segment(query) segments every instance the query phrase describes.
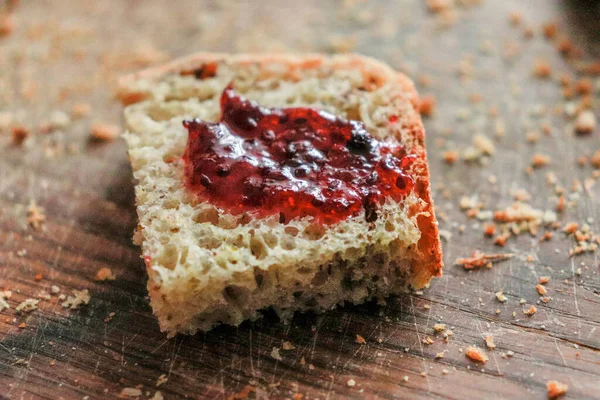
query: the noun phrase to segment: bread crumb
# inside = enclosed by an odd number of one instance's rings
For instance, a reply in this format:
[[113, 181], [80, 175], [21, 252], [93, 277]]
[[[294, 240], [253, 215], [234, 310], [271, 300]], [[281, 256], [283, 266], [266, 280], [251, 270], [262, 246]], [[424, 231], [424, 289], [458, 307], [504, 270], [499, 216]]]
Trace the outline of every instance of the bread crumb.
[[58, 286], [54, 285], [52, 285], [50, 290], [52, 294], [58, 294], [60, 292], [60, 288]]
[[29, 135], [29, 130], [23, 126], [19, 125], [12, 127], [12, 138], [13, 144], [18, 146], [22, 144], [27, 138]]
[[164, 384], [168, 381], [168, 379], [167, 375], [163, 374], [161, 374], [158, 378], [156, 383], [155, 386], [158, 387]]
[[549, 64], [546, 60], [538, 59], [535, 63], [533, 71], [533, 74], [538, 77], [542, 78], [546, 78], [550, 77], [552, 70]]
[[460, 258], [455, 261], [454, 265], [462, 265], [466, 269], [472, 269], [481, 267], [485, 266], [489, 268], [492, 263], [500, 262], [511, 258], [515, 255], [510, 253], [500, 254], [486, 254], [475, 250], [470, 258]]
[[545, 166], [551, 163], [551, 157], [547, 155], [538, 153], [537, 153], [532, 157], [532, 161], [531, 166], [534, 168], [540, 168]]
[[284, 341], [282, 344], [282, 349], [285, 350], [292, 350], [296, 348], [293, 344], [288, 341]]
[[10, 291], [0, 291], [0, 312], [1, 312], [6, 309], [8, 309], [11, 307], [10, 306], [6, 300], [10, 298], [12, 296], [12, 292]]
[[567, 393], [568, 389], [568, 385], [562, 383], [554, 380], [552, 380], [547, 382], [547, 391], [548, 399], [553, 400], [551, 399], [556, 399], [562, 396]]
[[501, 290], [495, 294], [497, 300], [502, 303], [506, 302], [508, 299]]
[[523, 314], [530, 316], [534, 315], [537, 312], [537, 308], [533, 305], [531, 305], [529, 309], [523, 310]]
[[38, 207], [34, 201], [32, 201], [28, 207], [27, 212], [27, 221], [30, 226], [35, 230], [40, 230], [43, 224], [46, 220], [46, 217], [44, 213], [44, 208]]
[[544, 36], [548, 39], [554, 39], [556, 36], [558, 29], [557, 24], [554, 22], [548, 22], [544, 24], [543, 23], [542, 29]]
[[579, 228], [579, 224], [576, 222], [571, 222], [564, 226], [562, 231], [567, 234], [574, 234], [578, 229]]
[[96, 281], [101, 281], [114, 280], [117, 278], [112, 274], [112, 270], [110, 268], [104, 267], [97, 271], [95, 278]]
[[597, 124], [597, 120], [595, 114], [590, 110], [584, 110], [577, 115], [575, 122], [575, 129], [577, 133], [582, 134], [588, 134], [593, 132], [596, 128]]
[[350, 387], [355, 387], [356, 383], [353, 379], [349, 379], [347, 382], [347, 386]]
[[429, 345], [433, 344], [435, 342], [429, 337], [427, 337], [422, 340], [422, 341], [424, 344]]
[[539, 294], [543, 296], [547, 294], [547, 289], [542, 285], [537, 283], [536, 288]]
[[121, 398], [125, 398], [138, 397], [142, 396], [142, 392], [141, 389], [137, 388], [132, 388], [128, 387], [121, 390], [119, 397]]
[[366, 344], [366, 340], [362, 336], [357, 334], [356, 337], [355, 342], [359, 344]]
[[446, 375], [450, 372], [449, 371], [448, 369], [442, 369], [442, 374]]
[[272, 358], [276, 360], [281, 361], [283, 360], [279, 352], [279, 348], [275, 347], [273, 347], [271, 352], [270, 355]]
[[91, 139], [94, 141], [111, 141], [115, 139], [119, 136], [120, 132], [120, 127], [112, 124], [104, 123], [97, 123], [92, 124], [91, 131]]
[[435, 358], [435, 359], [439, 359], [444, 358], [445, 355], [444, 352], [438, 352], [440, 353], [436, 353]]
[[435, 324], [433, 328], [434, 330], [434, 332], [438, 333], [444, 331], [446, 329], [446, 325], [445, 324], [437, 323], [439, 324]]
[[428, 8], [429, 12], [437, 14], [451, 10], [454, 6], [454, 0], [426, 0], [426, 4]]
[[16, 308], [17, 313], [18, 312], [26, 312], [26, 313], [34, 311], [38, 308], [38, 304], [41, 300], [30, 298], [29, 298], [20, 303]]
[[419, 111], [422, 116], [427, 117], [431, 116], [435, 110], [436, 101], [434, 96], [428, 95], [429, 96], [424, 96], [420, 97], [419, 106]]
[[548, 276], [543, 276], [539, 278], [539, 283], [541, 284], [545, 284], [550, 281], [551, 278]]
[[160, 391], [156, 391], [151, 400], [164, 400], [164, 397]]
[[489, 336], [486, 336], [485, 340], [487, 348], [488, 348], [491, 350], [495, 349], [496, 347], [495, 342], [494, 344], [493, 338], [491, 335], [487, 335]]
[[514, 26], [518, 26], [522, 21], [522, 15], [520, 12], [516, 11], [513, 11], [509, 13], [509, 20], [510, 24]]
[[408, 382], [409, 381], [409, 377], [405, 375], [406, 376], [402, 376], [404, 377], [402, 378], [404, 382]]
[[0, 37], [6, 36], [10, 35], [13, 31], [15, 26], [15, 23], [14, 18], [12, 13], [0, 12]]
[[488, 361], [488, 357], [478, 348], [474, 347], [468, 347], [466, 350], [465, 355], [470, 359], [477, 362], [485, 363]]
[[484, 154], [489, 155], [493, 155], [495, 151], [495, 146], [491, 140], [486, 136], [482, 134], [478, 134], [474, 136], [473, 141], [473, 145]]
[[72, 118], [77, 119], [85, 117], [91, 113], [92, 109], [92, 108], [90, 104], [86, 103], [79, 103], [74, 105], [71, 111], [71, 114]]
[[62, 304], [63, 308], [77, 309], [82, 305], [86, 305], [89, 303], [90, 297], [88, 289], [82, 290], [73, 290], [73, 295], [69, 296]]
[[491, 224], [488, 224], [484, 226], [484, 235], [488, 237], [492, 237], [495, 235], [496, 229], [495, 225]]
[[19, 329], [23, 329], [27, 327], [25, 326], [27, 326], [25, 322], [23, 322], [19, 324], [18, 327]]
[[456, 151], [450, 150], [449, 151], [445, 151], [442, 155], [443, 160], [447, 163], [451, 165], [455, 163], [458, 159], [460, 154]]

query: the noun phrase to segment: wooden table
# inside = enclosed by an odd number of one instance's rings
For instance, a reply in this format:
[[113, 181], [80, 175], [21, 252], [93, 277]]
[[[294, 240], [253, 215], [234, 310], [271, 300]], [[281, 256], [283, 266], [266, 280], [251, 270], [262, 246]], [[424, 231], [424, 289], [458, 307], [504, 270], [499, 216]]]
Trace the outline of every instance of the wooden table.
[[[567, 398], [600, 398], [600, 279], [597, 252], [568, 257], [575, 241], [558, 230], [549, 242], [523, 233], [500, 248], [482, 234], [486, 222], [471, 218], [459, 206], [461, 197], [477, 195], [487, 211], [505, 208], [513, 202], [514, 189], [525, 189], [533, 197], [527, 202], [539, 210], [553, 210], [556, 203], [554, 188], [546, 182], [549, 171], [566, 190], [568, 207], [558, 215], [560, 228], [572, 221], [583, 224], [587, 219], [592, 231], [600, 232], [600, 185], [589, 187], [594, 168], [577, 164], [577, 159], [599, 150], [598, 133], [576, 136], [572, 131], [573, 119], [564, 117], [564, 102], [557, 79], [563, 72], [576, 79], [578, 62], [565, 60], [556, 50], [558, 39], [546, 40], [541, 33], [542, 22], [558, 22], [558, 36], [568, 36], [588, 61], [600, 55], [600, 13], [596, 2], [563, 0], [491, 1], [457, 7], [446, 13], [431, 14], [422, 1], [330, 2], [303, 2], [107, 0], [101, 2], [25, 0], [14, 9], [14, 31], [0, 40], [0, 127], [0, 190], [0, 290], [11, 290], [10, 307], [0, 313], [0, 399], [115, 398], [126, 388], [140, 388], [141, 398], [151, 398], [157, 390], [167, 399], [194, 398], [393, 398], [546, 399], [546, 381], [557, 380], [570, 386]], [[143, 262], [130, 237], [136, 224], [131, 173], [123, 141], [90, 143], [90, 125], [95, 122], [120, 124], [120, 106], [112, 97], [114, 78], [120, 74], [199, 50], [226, 51], [355, 51], [380, 58], [413, 76], [421, 94], [435, 96], [438, 107], [426, 123], [434, 195], [444, 237], [445, 273], [423, 292], [389, 300], [386, 305], [346, 307], [321, 315], [299, 315], [287, 326], [269, 314], [260, 321], [237, 328], [221, 327], [207, 333], [168, 339], [161, 333], [148, 305]], [[495, 153], [484, 162], [446, 164], [441, 157], [446, 150], [464, 150], [478, 132], [494, 140]], [[73, 310], [63, 308], [57, 294], [43, 295], [36, 311], [17, 313], [14, 308], [24, 300], [49, 293], [54, 284], [67, 296], [74, 290], [89, 290], [90, 303]], [[476, 250], [515, 253], [510, 261], [471, 271], [453, 265], [455, 259]], [[38, 231], [28, 224], [27, 211], [32, 200], [44, 209], [46, 219]], [[29, 136], [21, 146], [13, 144], [9, 127], [16, 122], [28, 128]], [[531, 76], [536, 59], [546, 59], [553, 70], [548, 80]], [[465, 358], [466, 348], [476, 344], [490, 359], [485, 365]], [[526, 173], [534, 152], [551, 156], [550, 165]], [[536, 287], [540, 276], [549, 276], [548, 303], [540, 302]], [[62, 122], [75, 105], [83, 112], [82, 103], [91, 104], [91, 114]], [[432, 328], [442, 322], [455, 333], [446, 343]], [[109, 267], [117, 280], [101, 282], [94, 280], [97, 270]], [[573, 196], [572, 182], [575, 177], [587, 186]], [[498, 348], [489, 351], [483, 340], [491, 334]], [[537, 314], [528, 317], [521, 311], [534, 303]], [[500, 290], [508, 297], [504, 304], [495, 299]], [[280, 349], [285, 341], [294, 345], [292, 350]], [[599, 104], [597, 88], [592, 105]], [[278, 348], [281, 360], [271, 354]], [[367, 343], [356, 343], [357, 334]]]

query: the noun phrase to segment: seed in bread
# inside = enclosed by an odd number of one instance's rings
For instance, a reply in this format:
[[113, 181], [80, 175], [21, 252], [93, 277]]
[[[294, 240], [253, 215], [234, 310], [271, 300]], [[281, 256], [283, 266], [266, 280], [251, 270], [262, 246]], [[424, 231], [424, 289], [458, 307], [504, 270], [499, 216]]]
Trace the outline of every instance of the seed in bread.
[[[141, 245], [149, 276], [148, 285], [152, 306], [162, 329], [171, 334], [205, 331], [220, 323], [235, 325], [260, 316], [260, 311], [270, 307], [285, 320], [296, 311], [325, 311], [345, 302], [358, 303], [424, 287], [432, 276], [440, 276], [442, 264], [438, 230], [431, 200], [424, 142], [424, 131], [418, 111], [418, 98], [411, 80], [377, 61], [357, 55], [321, 56], [199, 54], [125, 77], [121, 81], [119, 94], [125, 105], [126, 139], [136, 184], [136, 195], [139, 226], [134, 239]], [[415, 158], [407, 171], [415, 185], [403, 198], [383, 198], [379, 205], [376, 219], [366, 218], [364, 209], [339, 220], [324, 223], [313, 215], [281, 221], [278, 215], [250, 212], [235, 212], [222, 205], [215, 205], [186, 186], [184, 154], [188, 137], [183, 121], [196, 119], [214, 124], [220, 121], [220, 97], [230, 83], [241, 96], [265, 107], [306, 107], [325, 112], [346, 120], [359, 121], [373, 138], [402, 146]]]

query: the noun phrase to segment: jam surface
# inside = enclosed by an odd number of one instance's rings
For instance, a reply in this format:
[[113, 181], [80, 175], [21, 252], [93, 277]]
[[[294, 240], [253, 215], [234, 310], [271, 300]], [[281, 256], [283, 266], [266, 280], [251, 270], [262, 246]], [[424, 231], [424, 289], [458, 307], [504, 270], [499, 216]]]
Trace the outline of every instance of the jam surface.
[[230, 86], [224, 90], [220, 100], [221, 114], [220, 123], [210, 123], [195, 119], [182, 122], [189, 134], [184, 157], [186, 186], [204, 200], [232, 214], [250, 212], [260, 217], [279, 214], [280, 222], [285, 223], [295, 218], [309, 216], [321, 223], [333, 223], [365, 211], [365, 219], [370, 222], [377, 219], [377, 210], [388, 196], [398, 201], [412, 190], [414, 183], [406, 171], [414, 158], [401, 145], [375, 140], [365, 129], [361, 122], [344, 120], [326, 112], [308, 108], [265, 108], [240, 96]]

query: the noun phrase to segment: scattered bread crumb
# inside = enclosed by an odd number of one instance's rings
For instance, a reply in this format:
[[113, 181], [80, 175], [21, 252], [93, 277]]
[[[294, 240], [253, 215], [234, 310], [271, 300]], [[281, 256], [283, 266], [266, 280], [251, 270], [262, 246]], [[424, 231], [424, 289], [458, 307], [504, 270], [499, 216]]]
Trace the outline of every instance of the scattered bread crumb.
[[550, 164], [551, 162], [551, 157], [547, 155], [538, 153], [536, 153], [532, 158], [531, 166], [534, 168], [540, 168]]
[[535, 62], [533, 73], [536, 76], [542, 78], [548, 78], [551, 74], [552, 70], [549, 63], [545, 60], [539, 59]]
[[483, 353], [481, 349], [474, 347], [468, 347], [466, 350], [465, 355], [470, 359], [477, 362], [485, 363], [488, 361], [488, 357]]
[[537, 312], [537, 308], [533, 305], [531, 305], [529, 309], [523, 310], [523, 314], [530, 316], [534, 315]]
[[545, 284], [550, 281], [550, 277], [548, 276], [541, 276], [539, 279], [539, 283], [541, 284]]
[[112, 270], [110, 268], [104, 267], [97, 271], [95, 278], [96, 281], [101, 281], [114, 280], [117, 278], [112, 274]]
[[568, 389], [568, 385], [562, 383], [554, 380], [552, 380], [547, 382], [547, 391], [548, 399], [553, 400], [551, 399], [556, 399], [562, 396], [567, 393]]
[[443, 160], [450, 165], [455, 164], [459, 157], [459, 153], [458, 152], [453, 150], [448, 150], [450, 151], [445, 151], [442, 155]]
[[31, 312], [37, 309], [38, 308], [38, 304], [41, 300], [30, 298], [29, 298], [20, 303], [16, 308], [17, 313], [18, 312]]
[[94, 123], [91, 128], [91, 139], [95, 141], [111, 141], [115, 139], [119, 136], [120, 132], [120, 127], [116, 125], [105, 123]]
[[92, 108], [90, 104], [86, 103], [78, 103], [73, 106], [71, 113], [72, 118], [77, 119], [85, 117], [91, 113], [92, 109]]
[[12, 127], [12, 138], [13, 144], [17, 145], [17, 146], [22, 144], [25, 141], [29, 135], [29, 130], [23, 126], [19, 125]]
[[273, 347], [271, 352], [270, 355], [273, 359], [280, 361], [284, 360], [283, 359], [280, 354], [279, 352], [279, 348], [275, 347]]
[[539, 294], [543, 296], [547, 294], [547, 289], [542, 285], [537, 283], [536, 288]]
[[495, 294], [495, 295], [498, 301], [502, 303], [506, 302], [508, 299], [501, 290]]
[[168, 381], [168, 379], [167, 375], [163, 374], [161, 374], [158, 378], [156, 383], [155, 386], [158, 387], [164, 384]]
[[434, 330], [434, 332], [438, 333], [444, 331], [446, 329], [446, 325], [445, 324], [437, 323], [439, 324], [435, 324], [433, 328]]
[[292, 350], [296, 348], [293, 344], [288, 341], [284, 341], [282, 344], [282, 349], [285, 350]]
[[128, 387], [121, 390], [119, 397], [122, 398], [127, 398], [138, 397], [142, 396], [142, 390], [138, 388], [132, 388]]
[[355, 387], [356, 383], [353, 379], [349, 379], [347, 382], [347, 386], [350, 387]]
[[359, 344], [366, 344], [366, 340], [362, 336], [357, 334], [356, 337], [355, 342]]
[[435, 342], [429, 337], [427, 337], [422, 340], [422, 341], [424, 344], [429, 345], [433, 344]]
[[487, 335], [485, 339], [486, 345], [490, 350], [492, 350], [496, 348], [496, 346], [491, 335]]
[[73, 295], [69, 296], [62, 304], [63, 308], [77, 309], [82, 305], [86, 305], [89, 303], [90, 297], [88, 289], [82, 290], [73, 290]]
[[575, 122], [575, 129], [577, 133], [584, 134], [588, 134], [593, 132], [596, 128], [597, 124], [597, 120], [595, 114], [590, 110], [582, 110], [577, 116]]
[[428, 117], [432, 115], [435, 110], [436, 101], [434, 97], [430, 95], [428, 96], [424, 96], [420, 97], [419, 106], [419, 111], [422, 116]]
[[511, 258], [515, 255], [510, 253], [502, 254], [486, 254], [475, 250], [470, 258], [460, 258], [455, 261], [455, 265], [462, 265], [466, 269], [472, 269], [482, 267], [484, 266], [488, 268], [491, 268], [492, 263], [500, 262]]

